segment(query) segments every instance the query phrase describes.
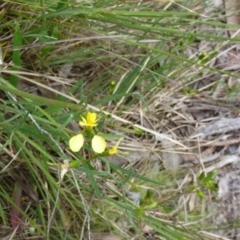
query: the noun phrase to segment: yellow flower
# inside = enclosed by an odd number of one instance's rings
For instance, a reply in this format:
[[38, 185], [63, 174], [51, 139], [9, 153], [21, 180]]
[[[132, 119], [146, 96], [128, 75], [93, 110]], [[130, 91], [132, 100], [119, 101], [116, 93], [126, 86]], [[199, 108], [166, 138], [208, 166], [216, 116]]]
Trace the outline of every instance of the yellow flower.
[[118, 151], [117, 146], [113, 146], [112, 148], [108, 150], [109, 155], [113, 155], [118, 153]]
[[123, 152], [118, 150], [118, 147], [120, 143], [123, 139], [124, 138], [120, 138], [115, 146], [114, 146], [108, 150], [108, 154], [110, 155], [114, 155], [119, 153], [123, 154], [127, 154], [127, 152]]
[[82, 134], [80, 134], [73, 136], [69, 141], [69, 146], [71, 150], [71, 151], [76, 152], [78, 152], [82, 147], [84, 142], [84, 138]]
[[106, 141], [101, 136], [95, 135], [92, 140], [92, 150], [93, 148], [94, 152], [99, 153], [103, 153], [105, 151], [106, 147]]
[[98, 122], [97, 115], [96, 113], [87, 112], [86, 118], [85, 118], [81, 116], [82, 120], [82, 121], [79, 122], [80, 126], [81, 126], [92, 129], [93, 127], [97, 126], [97, 120]]

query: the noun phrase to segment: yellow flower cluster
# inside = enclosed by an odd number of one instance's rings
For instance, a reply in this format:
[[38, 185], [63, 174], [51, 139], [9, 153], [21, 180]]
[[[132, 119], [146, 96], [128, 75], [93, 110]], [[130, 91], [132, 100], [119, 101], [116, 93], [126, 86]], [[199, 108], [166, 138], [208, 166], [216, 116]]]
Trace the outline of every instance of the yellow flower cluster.
[[[76, 152], [80, 151], [83, 146], [84, 142], [84, 136], [85, 132], [89, 133], [91, 134], [87, 134], [88, 137], [93, 136], [91, 140], [91, 145], [94, 152], [99, 154], [104, 153], [106, 157], [107, 156], [116, 155], [114, 154], [123, 153], [119, 151], [118, 150], [118, 146], [120, 142], [122, 139], [119, 140], [116, 145], [106, 151], [106, 142], [103, 137], [100, 136], [95, 134], [95, 130], [94, 128], [98, 126], [98, 121], [96, 113], [87, 112], [86, 117], [81, 117], [82, 121], [78, 122], [80, 123], [78, 124], [84, 128], [82, 132], [72, 137], [69, 141], [69, 146], [71, 150], [71, 151]], [[61, 164], [61, 171], [59, 184], [63, 179], [64, 175], [68, 172], [69, 168], [71, 168], [79, 164], [79, 161], [75, 161], [69, 162], [68, 160], [64, 160], [63, 164]]]
[[[96, 113], [87, 112], [87, 114], [85, 118], [81, 116], [82, 120], [82, 121], [79, 122], [79, 125], [85, 128], [85, 130], [92, 131], [90, 132], [94, 133], [93, 129], [97, 126], [97, 123], [98, 121]], [[91, 141], [91, 145], [94, 152], [99, 153], [99, 154], [104, 152], [106, 148], [106, 141], [102, 137], [98, 135], [94, 135]], [[76, 152], [80, 151], [84, 143], [84, 137], [82, 133], [81, 133], [72, 137], [69, 141], [69, 146], [71, 150], [71, 151]]]

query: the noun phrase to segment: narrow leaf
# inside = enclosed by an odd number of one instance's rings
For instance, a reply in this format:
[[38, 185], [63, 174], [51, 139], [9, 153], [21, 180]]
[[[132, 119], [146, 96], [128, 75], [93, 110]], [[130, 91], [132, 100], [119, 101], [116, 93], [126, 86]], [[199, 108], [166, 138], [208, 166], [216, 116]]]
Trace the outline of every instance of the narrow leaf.
[[[23, 46], [22, 45], [22, 36], [20, 28], [18, 24], [16, 24], [15, 32], [13, 38], [13, 47], [18, 49], [13, 50], [13, 54], [12, 59], [14, 65], [13, 70], [18, 70], [21, 66], [21, 53], [19, 47]], [[13, 75], [11, 75], [10, 79], [10, 83], [14, 86], [16, 87], [18, 83], [18, 77]]]

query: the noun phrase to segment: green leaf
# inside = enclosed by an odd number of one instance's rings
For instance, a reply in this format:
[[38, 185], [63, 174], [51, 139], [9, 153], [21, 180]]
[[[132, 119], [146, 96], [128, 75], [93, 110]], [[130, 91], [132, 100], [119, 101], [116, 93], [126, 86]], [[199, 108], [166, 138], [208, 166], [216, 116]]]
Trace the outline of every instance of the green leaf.
[[138, 134], [140, 135], [144, 135], [145, 134], [144, 131], [141, 130], [141, 129], [134, 127], [134, 131]]
[[76, 161], [72, 161], [69, 163], [69, 167], [74, 168], [78, 167], [80, 165], [80, 161], [78, 160], [74, 160]]
[[[15, 49], [14, 48], [13, 53], [12, 60], [14, 65], [13, 70], [19, 70], [21, 66], [21, 52], [19, 47], [23, 46], [22, 45], [22, 35], [19, 24], [17, 23], [16, 22], [16, 26], [14, 30], [15, 32], [13, 38], [13, 47], [17, 49]], [[14, 75], [11, 75], [10, 78], [10, 83], [14, 86], [16, 87], [18, 83], [18, 77]]]
[[204, 199], [205, 197], [204, 193], [200, 190], [198, 188], [196, 191], [197, 196], [201, 199]]
[[[92, 187], [93, 191], [99, 199], [100, 197], [101, 199], [102, 195], [101, 192], [95, 179], [93, 174], [91, 172], [87, 172], [86, 170], [86, 174], [89, 181]], [[83, 161], [82, 163], [84, 168], [86, 168], [88, 170], [94, 169], [87, 161]]]
[[157, 202], [155, 201], [154, 200], [151, 204], [144, 206], [145, 211], [146, 210], [150, 210], [156, 207], [157, 206]]
[[198, 178], [198, 182], [199, 180], [200, 182], [204, 180], [205, 176], [205, 172], [203, 170], [202, 172]]
[[203, 182], [204, 180], [204, 183], [207, 183], [211, 180], [216, 176], [217, 172], [216, 170], [215, 170], [211, 172], [204, 178]]

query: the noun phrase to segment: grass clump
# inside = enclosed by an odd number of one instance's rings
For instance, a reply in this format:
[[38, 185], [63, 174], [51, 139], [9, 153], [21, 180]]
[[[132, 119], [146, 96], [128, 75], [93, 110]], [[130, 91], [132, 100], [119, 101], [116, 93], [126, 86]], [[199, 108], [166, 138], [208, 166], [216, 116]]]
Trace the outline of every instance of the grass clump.
[[[204, 31], [204, 27], [195, 30], [198, 26], [215, 27], [230, 29], [228, 25], [201, 15], [205, 6], [196, 6], [194, 1], [179, 4], [171, 2], [109, 1], [31, 1], [25, 0], [14, 3], [7, 1], [1, 2], [0, 18], [2, 23], [0, 27], [0, 43], [3, 59], [0, 81], [0, 120], [1, 124], [0, 147], [1, 160], [0, 165], [0, 193], [1, 197], [0, 212], [0, 239], [108, 239], [146, 239], [152, 234], [153, 239], [203, 239], [197, 225], [185, 226], [184, 220], [178, 221], [178, 213], [183, 211], [185, 206], [177, 201], [187, 195], [195, 192], [179, 186], [187, 174], [184, 170], [175, 173], [165, 167], [161, 160], [161, 150], [155, 139], [163, 129], [169, 117], [176, 117], [176, 112], [168, 113], [165, 108], [176, 103], [170, 97], [180, 94], [185, 96], [194, 95], [203, 90], [195, 86], [196, 78], [200, 78], [205, 74], [220, 73], [222, 71], [208, 65], [224, 45], [238, 42], [239, 38], [231, 39]], [[215, 41], [216, 49], [209, 50], [208, 54], [200, 50], [189, 55], [189, 49], [202, 40], [209, 42]], [[96, 121], [91, 121], [90, 113], [99, 116]], [[86, 123], [79, 126], [79, 120]]]

